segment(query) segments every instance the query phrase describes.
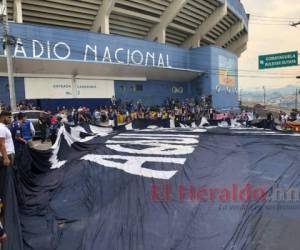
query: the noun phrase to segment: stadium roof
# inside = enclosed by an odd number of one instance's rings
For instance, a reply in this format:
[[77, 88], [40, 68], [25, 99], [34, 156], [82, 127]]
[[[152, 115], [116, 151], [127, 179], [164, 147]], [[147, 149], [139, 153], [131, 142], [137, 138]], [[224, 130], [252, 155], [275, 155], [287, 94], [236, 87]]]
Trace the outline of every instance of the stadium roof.
[[30, 23], [59, 26], [119, 35], [151, 40], [159, 42], [188, 48], [209, 45], [216, 45], [227, 49], [239, 55], [246, 49], [248, 38], [248, 18], [242, 5], [239, 0], [8, 0], [8, 11], [10, 20], [21, 23]]

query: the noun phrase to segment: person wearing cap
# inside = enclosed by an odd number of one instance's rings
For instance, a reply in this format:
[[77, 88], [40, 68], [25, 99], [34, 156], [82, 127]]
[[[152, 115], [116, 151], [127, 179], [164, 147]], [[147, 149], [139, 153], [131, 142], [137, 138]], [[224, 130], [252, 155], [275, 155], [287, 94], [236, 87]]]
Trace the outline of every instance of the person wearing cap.
[[59, 115], [57, 118], [57, 121], [51, 124], [50, 129], [50, 138], [52, 145], [54, 145], [56, 141], [59, 129], [63, 126], [62, 118]]
[[[11, 132], [10, 131], [7, 126], [11, 123], [11, 113], [6, 111], [2, 111], [0, 114], [0, 199], [3, 200], [7, 185], [8, 181], [7, 179], [8, 175], [8, 168], [12, 166], [15, 152], [14, 145]], [[1, 222], [0, 224], [0, 242], [5, 240], [7, 236], [3, 228]]]

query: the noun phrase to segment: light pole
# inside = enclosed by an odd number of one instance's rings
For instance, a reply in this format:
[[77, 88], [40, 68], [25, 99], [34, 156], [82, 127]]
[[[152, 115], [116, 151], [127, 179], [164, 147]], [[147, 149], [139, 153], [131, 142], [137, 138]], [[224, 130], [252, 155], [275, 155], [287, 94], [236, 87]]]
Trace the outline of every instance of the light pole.
[[279, 102], [279, 109], [281, 109], [282, 103], [282, 97], [280, 97]]
[[263, 88], [263, 94], [264, 102], [264, 106], [266, 106], [266, 89], [264, 85]]
[[[295, 102], [295, 108], [297, 111], [298, 105], [298, 93], [300, 93], [300, 89], [299, 92], [297, 87], [296, 89]], [[300, 76], [296, 76], [296, 79], [300, 79]]]
[[296, 88], [295, 102], [295, 110], [297, 110], [298, 106], [298, 88]]
[[242, 105], [242, 95], [243, 89], [240, 89], [240, 95], [239, 96], [240, 102]]

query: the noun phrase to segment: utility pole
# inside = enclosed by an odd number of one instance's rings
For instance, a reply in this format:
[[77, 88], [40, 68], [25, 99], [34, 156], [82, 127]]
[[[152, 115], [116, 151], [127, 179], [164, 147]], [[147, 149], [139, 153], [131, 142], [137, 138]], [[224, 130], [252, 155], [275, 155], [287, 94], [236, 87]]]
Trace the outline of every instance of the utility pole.
[[266, 106], [266, 89], [264, 85], [263, 88], [263, 94], [264, 102], [264, 106]]
[[9, 34], [9, 26], [8, 17], [7, 4], [7, 0], [3, 0], [2, 3], [2, 9], [3, 13], [2, 17], [3, 21], [4, 35], [3, 39], [5, 51], [7, 59], [7, 63], [8, 81], [9, 85], [10, 103], [11, 109], [12, 111], [16, 111], [16, 103], [15, 86], [13, 72], [13, 68], [12, 55], [11, 48], [13, 44], [12, 40]]
[[299, 109], [298, 108], [298, 88], [296, 88], [295, 102], [295, 110]]
[[[300, 89], [299, 91], [297, 87], [296, 89], [295, 104], [295, 108], [297, 111], [298, 105], [298, 92], [300, 95]], [[300, 76], [296, 76], [296, 79], [300, 79]]]

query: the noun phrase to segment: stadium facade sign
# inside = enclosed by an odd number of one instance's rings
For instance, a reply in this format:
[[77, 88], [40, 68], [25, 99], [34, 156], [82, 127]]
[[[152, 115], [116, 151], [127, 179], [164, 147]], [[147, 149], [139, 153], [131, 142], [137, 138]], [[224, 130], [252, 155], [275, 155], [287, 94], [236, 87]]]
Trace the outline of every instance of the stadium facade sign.
[[[81, 49], [82, 58], [81, 60], [85, 62], [90, 61], [106, 63], [128, 64], [166, 68], [172, 68], [170, 64], [169, 54], [155, 52], [153, 51], [143, 51], [138, 49], [120, 48], [112, 48], [109, 46], [102, 46], [86, 44]], [[33, 39], [30, 46], [25, 47], [22, 38], [18, 38], [14, 51], [14, 56], [17, 57], [39, 59], [47, 59], [68, 60], [72, 59], [72, 51], [78, 49], [67, 43], [68, 42], [61, 41], [54, 43], [50, 41], [44, 42], [40, 40]]]

